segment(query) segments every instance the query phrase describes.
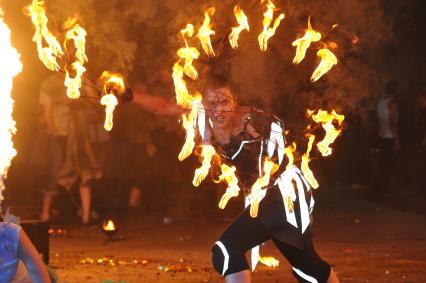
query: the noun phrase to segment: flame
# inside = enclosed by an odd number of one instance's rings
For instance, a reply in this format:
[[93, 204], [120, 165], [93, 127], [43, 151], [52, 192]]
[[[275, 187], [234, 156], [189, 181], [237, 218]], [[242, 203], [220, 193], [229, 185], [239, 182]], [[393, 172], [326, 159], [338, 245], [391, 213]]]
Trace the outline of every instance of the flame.
[[193, 60], [198, 58], [200, 55], [199, 51], [194, 47], [189, 47], [186, 39], [185, 36], [192, 37], [194, 31], [193, 30], [193, 25], [189, 24], [187, 24], [186, 28], [180, 31], [184, 40], [185, 44], [185, 48], [181, 48], [177, 51], [177, 55], [181, 58], [185, 60], [184, 69], [184, 73], [189, 77], [195, 80], [196, 79], [198, 78], [198, 73], [192, 64]]
[[315, 189], [319, 187], [319, 185], [312, 172], [308, 165], [310, 161], [309, 155], [312, 148], [313, 143], [315, 139], [315, 135], [308, 134], [308, 140], [309, 138], [307, 149], [305, 154], [303, 154], [302, 159], [301, 168], [304, 175], [306, 179], [313, 188]]
[[106, 106], [105, 110], [106, 114], [104, 125], [105, 130], [110, 131], [112, 131], [111, 130], [113, 126], [113, 112], [118, 104], [118, 102], [117, 97], [113, 94], [105, 94], [107, 95], [103, 95], [100, 101], [101, 105], [102, 105]]
[[186, 85], [185, 79], [184, 81], [183, 77], [184, 73], [184, 69], [178, 62], [174, 64], [173, 69], [173, 73], [172, 75], [174, 83], [176, 96], [177, 104], [183, 108], [187, 109], [191, 109], [192, 105], [193, 97], [190, 95]]
[[[273, 27], [270, 27], [271, 23], [272, 23], [275, 6], [272, 2], [273, 1], [269, 0], [268, 1], [267, 5], [266, 3], [267, 9], [263, 15], [264, 15], [263, 26], [263, 31], [258, 37], [259, 44], [262, 51], [266, 51], [268, 46], [268, 41], [274, 34], [280, 23], [285, 17], [284, 13], [282, 13], [276, 18], [274, 22]], [[262, 3], [264, 2], [263, 0]]]
[[291, 145], [286, 148], [285, 149], [285, 154], [286, 154], [288, 159], [288, 163], [286, 167], [286, 169], [288, 169], [292, 167], [294, 162], [294, 156], [293, 154], [296, 150], [296, 144], [294, 141]]
[[332, 154], [332, 150], [328, 145], [332, 144], [341, 132], [343, 130], [334, 128], [333, 121], [336, 120], [340, 128], [345, 117], [344, 115], [339, 115], [333, 109], [331, 114], [324, 110], [319, 110], [316, 114], [311, 117], [317, 123], [321, 123], [323, 128], [326, 132], [325, 136], [323, 140], [317, 144], [317, 147], [323, 156], [328, 156]]
[[267, 158], [266, 158], [263, 165], [263, 169], [264, 175], [256, 180], [252, 187], [250, 195], [247, 197], [249, 198], [251, 202], [250, 213], [251, 217], [255, 218], [258, 214], [258, 209], [262, 194], [262, 188], [266, 187], [269, 183], [271, 175], [278, 169], [278, 165], [277, 165], [273, 162]]
[[320, 63], [313, 73], [311, 77], [311, 81], [314, 82], [318, 81], [321, 77], [331, 69], [331, 68], [338, 63], [336, 56], [329, 50], [325, 48], [321, 49], [317, 52], [318, 56], [322, 58]]
[[102, 225], [103, 230], [106, 231], [115, 231], [116, 229], [114, 222], [112, 220], [108, 220], [107, 222]]
[[234, 13], [236, 18], [239, 25], [240, 26], [234, 27], [232, 27], [232, 31], [229, 36], [229, 40], [231, 47], [235, 49], [238, 47], [238, 43], [239, 35], [243, 30], [245, 30], [249, 31], [249, 26], [247, 17], [241, 9], [239, 5], [234, 6]]
[[219, 203], [219, 208], [224, 209], [231, 198], [234, 197], [238, 196], [240, 189], [238, 185], [238, 178], [237, 178], [235, 173], [236, 171], [236, 167], [234, 166], [229, 167], [228, 165], [222, 163], [221, 168], [221, 172], [222, 172], [217, 181], [216, 179], [215, 182], [219, 182], [224, 181], [227, 183], [227, 188]]
[[67, 31], [66, 36], [66, 40], [73, 40], [76, 50], [75, 56], [76, 60], [72, 65], [72, 66], [76, 73], [74, 78], [71, 78], [68, 70], [66, 70], [65, 85], [67, 88], [67, 96], [72, 99], [78, 99], [80, 96], [80, 89], [82, 85], [82, 77], [86, 69], [84, 65], [88, 60], [85, 51], [86, 36], [87, 34], [85, 30], [77, 24], [74, 24], [75, 20], [71, 20], [66, 23], [66, 25], [72, 25], [72, 27]]
[[321, 38], [321, 34], [313, 29], [312, 28], [310, 21], [310, 16], [308, 19], [308, 28], [305, 32], [305, 34], [303, 37], [293, 41], [292, 46], [296, 46], [296, 54], [293, 60], [294, 65], [295, 64], [299, 64], [304, 58], [306, 54], [307, 49], [309, 48], [312, 42], [316, 42], [320, 40]]
[[11, 94], [13, 86], [13, 78], [17, 76], [22, 70], [22, 64], [20, 60], [20, 55], [11, 43], [11, 32], [7, 25], [3, 22], [3, 10], [0, 8], [0, 79], [0, 160], [0, 204], [3, 199], [2, 192], [5, 188], [3, 181], [7, 178], [7, 173], [11, 164], [11, 160], [16, 156], [17, 152], [14, 148], [12, 137], [16, 132], [15, 122], [12, 117], [14, 101], [12, 98]]
[[201, 167], [196, 169], [192, 184], [197, 188], [206, 177], [208, 173], [211, 166], [211, 162], [212, 158], [216, 152], [215, 151], [214, 147], [210, 145], [203, 145], [201, 148], [201, 157], [203, 158], [202, 165]]
[[[61, 46], [57, 39], [50, 33], [47, 27], [48, 19], [45, 12], [44, 4], [44, 0], [33, 0], [31, 5], [27, 9], [28, 13], [31, 17], [32, 22], [36, 30], [32, 40], [37, 44], [38, 55], [40, 59], [47, 68], [53, 71], [61, 70], [56, 58], [60, 58], [64, 54], [62, 50]], [[43, 40], [48, 46], [43, 47]]]
[[210, 36], [216, 34], [214, 33], [216, 32], [211, 29], [210, 17], [214, 16], [215, 11], [215, 7], [210, 7], [205, 11], [204, 15], [205, 15], [203, 23], [198, 32], [197, 37], [200, 39], [202, 47], [205, 52], [208, 56], [215, 56], [215, 54], [212, 45], [211, 46]]
[[125, 85], [123, 75], [118, 73], [113, 73], [108, 71], [104, 71], [99, 78], [98, 81], [102, 86], [102, 92], [103, 94], [107, 94], [111, 93], [117, 95], [118, 95], [122, 94], [125, 90]]
[[273, 257], [260, 257], [259, 260], [259, 262], [269, 267], [274, 267], [274, 268], [279, 266], [279, 260], [278, 260]]
[[186, 131], [186, 139], [184, 145], [181, 150], [178, 157], [179, 160], [182, 161], [188, 157], [192, 152], [194, 148], [195, 144], [195, 134], [194, 121], [196, 121], [197, 117], [200, 107], [202, 99], [201, 95], [197, 93], [193, 100], [191, 111], [188, 115], [182, 114], [182, 120], [183, 126]]

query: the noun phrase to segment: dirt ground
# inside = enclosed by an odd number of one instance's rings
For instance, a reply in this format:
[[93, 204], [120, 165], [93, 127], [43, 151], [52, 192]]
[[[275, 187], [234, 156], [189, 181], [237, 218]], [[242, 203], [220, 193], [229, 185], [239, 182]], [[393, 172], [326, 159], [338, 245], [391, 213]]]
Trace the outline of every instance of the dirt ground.
[[[214, 216], [200, 217], [197, 211], [180, 218], [175, 216], [170, 224], [163, 223], [162, 215], [147, 215], [136, 213], [124, 215], [117, 224], [119, 229], [119, 240], [109, 242], [99, 228], [65, 227], [68, 232], [66, 236], [55, 236], [51, 237], [50, 266], [55, 270], [60, 282], [222, 282], [221, 278], [212, 269], [210, 261], [210, 252], [211, 246], [223, 230], [230, 222], [229, 213], [217, 212]], [[314, 223], [315, 243], [318, 251], [336, 270], [342, 282], [426, 282], [426, 218], [423, 210], [409, 209], [400, 209], [401, 203], [395, 198], [383, 205], [379, 205], [374, 201], [368, 200], [361, 194], [353, 192], [340, 192], [340, 196], [330, 200], [326, 194], [318, 200]], [[262, 256], [273, 256], [280, 260], [280, 265], [277, 269], [260, 265], [253, 274], [253, 282], [296, 282], [290, 271], [290, 267], [272, 244], [268, 243], [261, 250]], [[346, 195], [346, 203], [341, 203], [342, 195]]]

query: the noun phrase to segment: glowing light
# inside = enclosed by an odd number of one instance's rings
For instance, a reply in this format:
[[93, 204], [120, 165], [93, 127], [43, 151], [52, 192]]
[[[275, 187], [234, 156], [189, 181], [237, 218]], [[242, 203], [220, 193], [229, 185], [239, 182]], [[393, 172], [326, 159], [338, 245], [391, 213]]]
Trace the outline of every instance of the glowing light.
[[107, 94], [103, 95], [100, 101], [101, 105], [102, 105], [106, 106], [105, 110], [106, 114], [104, 125], [105, 130], [110, 131], [112, 130], [113, 126], [113, 112], [118, 104], [118, 102], [117, 97], [113, 94]]
[[[47, 68], [53, 71], [57, 71], [61, 69], [56, 59], [60, 58], [64, 54], [61, 47], [60, 43], [58, 41], [48, 29], [47, 25], [48, 23], [48, 19], [45, 12], [44, 1], [42, 0], [33, 0], [31, 5], [27, 9], [28, 13], [31, 17], [32, 22], [36, 30], [32, 40], [37, 44], [38, 55], [40, 59]], [[47, 45], [48, 46], [43, 46], [43, 42]]]
[[293, 154], [296, 150], [296, 144], [294, 141], [291, 145], [286, 148], [285, 149], [285, 154], [286, 154], [288, 159], [288, 163], [286, 167], [286, 169], [288, 169], [292, 167], [294, 162], [294, 156]]
[[274, 267], [274, 268], [279, 266], [279, 260], [278, 260], [273, 257], [260, 257], [259, 260], [259, 262], [269, 267]]
[[238, 47], [238, 43], [239, 35], [243, 30], [245, 30], [249, 31], [249, 26], [247, 17], [241, 9], [239, 5], [234, 6], [234, 13], [236, 18], [239, 25], [240, 26], [234, 27], [232, 27], [232, 31], [230, 35], [229, 36], [229, 40], [231, 47], [235, 49]]
[[193, 27], [191, 24], [187, 24], [186, 28], [180, 31], [185, 42], [185, 47], [181, 48], [177, 51], [177, 55], [181, 58], [185, 60], [184, 69], [184, 73], [189, 77], [195, 80], [196, 79], [198, 78], [198, 73], [192, 64], [194, 59], [198, 59], [198, 58], [200, 54], [198, 50], [194, 47], [189, 47], [186, 39], [185, 36], [192, 37], [193, 33]]
[[258, 37], [259, 44], [262, 51], [266, 51], [268, 46], [268, 42], [270, 38], [274, 35], [280, 23], [285, 17], [284, 13], [278, 14], [280, 15], [276, 18], [272, 27], [270, 27], [272, 22], [274, 13], [275, 7], [271, 0], [268, 0], [266, 5], [267, 9], [263, 15], [264, 15], [263, 24], [263, 31]]
[[102, 229], [106, 231], [115, 231], [116, 229], [116, 227], [113, 221], [112, 220], [108, 220], [107, 222], [102, 225]]
[[210, 7], [205, 11], [204, 15], [205, 15], [203, 23], [198, 32], [197, 36], [200, 40], [203, 49], [208, 56], [215, 56], [215, 54], [213, 48], [211, 44], [210, 36], [216, 34], [214, 33], [216, 32], [211, 29], [210, 17], [214, 16], [215, 11], [215, 7]]
[[315, 42], [320, 40], [321, 38], [321, 34], [313, 29], [312, 28], [310, 21], [310, 17], [309, 16], [308, 23], [308, 28], [305, 32], [304, 36], [294, 41], [293, 40], [292, 46], [296, 46], [296, 54], [293, 60], [294, 65], [295, 64], [299, 64], [304, 58], [306, 54], [307, 49], [309, 48], [312, 42]]
[[318, 56], [321, 57], [321, 62], [313, 73], [311, 77], [311, 81], [314, 82], [318, 81], [321, 77], [329, 71], [332, 67], [338, 63], [336, 56], [329, 50], [325, 48], [324, 49], [320, 49], [317, 53]]
[[11, 164], [12, 159], [16, 156], [17, 152], [14, 148], [12, 138], [16, 131], [15, 122], [12, 115], [14, 103], [11, 94], [13, 86], [13, 78], [17, 76], [22, 70], [22, 64], [20, 60], [20, 55], [11, 43], [11, 32], [7, 25], [3, 22], [3, 10], [0, 8], [0, 80], [0, 204], [3, 199], [2, 193], [5, 188], [4, 181], [7, 177], [8, 170]]

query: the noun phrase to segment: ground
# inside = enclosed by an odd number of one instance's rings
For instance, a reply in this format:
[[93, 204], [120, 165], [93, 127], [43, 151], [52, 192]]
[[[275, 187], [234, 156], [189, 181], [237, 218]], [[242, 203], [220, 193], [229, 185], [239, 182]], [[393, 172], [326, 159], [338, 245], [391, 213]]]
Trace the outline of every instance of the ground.
[[[66, 236], [51, 236], [50, 264], [61, 282], [222, 282], [221, 278], [212, 269], [210, 261], [210, 247], [231, 220], [228, 216], [234, 212], [216, 212], [213, 216], [201, 217], [195, 211], [193, 217], [173, 218], [169, 221], [163, 221], [162, 215], [138, 213], [126, 215], [117, 223], [119, 230], [119, 240], [108, 241], [99, 228], [65, 227], [68, 232]], [[319, 254], [333, 266], [342, 282], [426, 282], [426, 231], [424, 210], [411, 207], [404, 209], [398, 196], [380, 201], [368, 199], [364, 191], [354, 188], [326, 192], [318, 199], [313, 229], [315, 236], [314, 241]], [[273, 268], [260, 265], [253, 274], [253, 282], [296, 282], [285, 259], [277, 252], [272, 243], [268, 243], [260, 252], [265, 256], [273, 256], [280, 260], [280, 267]]]

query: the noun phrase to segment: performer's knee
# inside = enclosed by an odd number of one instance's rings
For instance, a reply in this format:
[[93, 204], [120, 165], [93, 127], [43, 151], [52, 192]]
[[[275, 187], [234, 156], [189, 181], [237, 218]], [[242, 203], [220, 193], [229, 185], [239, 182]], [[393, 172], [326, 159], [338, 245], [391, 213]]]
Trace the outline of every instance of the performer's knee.
[[233, 245], [231, 241], [221, 240], [216, 242], [212, 249], [212, 262], [214, 267], [217, 272], [223, 276], [225, 276], [248, 269], [248, 264], [245, 258], [245, 251], [241, 250], [234, 243]]
[[293, 266], [293, 275], [297, 278], [299, 282], [308, 283], [318, 283], [327, 282], [331, 271], [331, 268], [329, 264], [323, 260], [318, 256], [315, 260], [306, 262], [300, 266]]

